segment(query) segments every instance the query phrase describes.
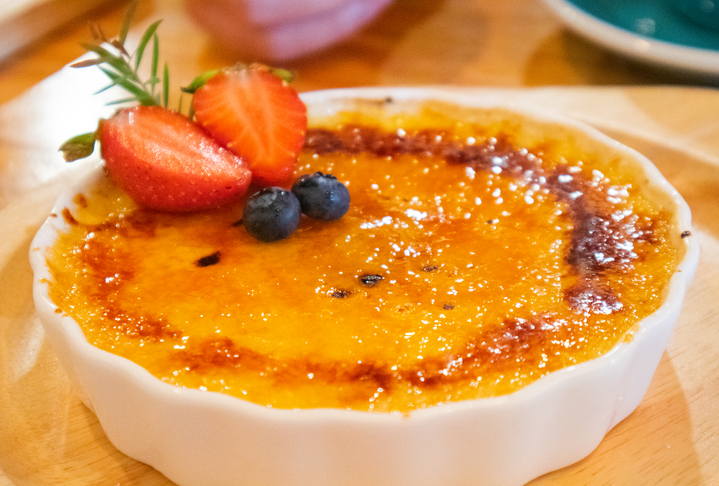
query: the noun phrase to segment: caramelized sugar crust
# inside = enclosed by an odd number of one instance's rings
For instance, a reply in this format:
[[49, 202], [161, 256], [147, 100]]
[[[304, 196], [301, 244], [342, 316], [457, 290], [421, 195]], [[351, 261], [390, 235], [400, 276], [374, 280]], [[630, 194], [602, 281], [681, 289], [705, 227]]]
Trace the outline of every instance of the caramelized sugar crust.
[[450, 401], [513, 393], [548, 373], [602, 355], [631, 334], [640, 320], [658, 308], [678, 260], [671, 214], [645, 194], [638, 168], [630, 169], [617, 154], [588, 151], [571, 134], [519, 127], [516, 119], [488, 116], [486, 123], [457, 122], [458, 115], [426, 111], [414, 117], [381, 118], [343, 113], [309, 130], [298, 173], [328, 171], [347, 184], [353, 201], [348, 215], [334, 223], [303, 220], [299, 231], [285, 241], [269, 244], [253, 240], [242, 228], [238, 206], [185, 216], [137, 210], [107, 179], [76, 199], [75, 206], [62, 213], [71, 226], [50, 249], [47, 259], [54, 276], [50, 295], [58, 307], [78, 321], [91, 344], [133, 360], [167, 383], [228, 393], [266, 406], [282, 408], [334, 407], [370, 411], [407, 411]]

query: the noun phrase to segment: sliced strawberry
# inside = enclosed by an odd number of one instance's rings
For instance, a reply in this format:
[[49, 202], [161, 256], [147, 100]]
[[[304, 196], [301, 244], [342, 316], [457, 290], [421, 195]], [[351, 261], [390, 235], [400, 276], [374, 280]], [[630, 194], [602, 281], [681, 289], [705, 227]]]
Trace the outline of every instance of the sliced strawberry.
[[219, 206], [243, 194], [251, 181], [251, 174], [243, 159], [222, 147], [201, 128], [183, 115], [157, 106], [137, 106], [119, 111], [109, 119], [101, 121], [98, 132], [102, 155], [111, 178], [141, 206], [151, 209], [176, 212], [199, 210]]
[[259, 185], [276, 185], [286, 181], [291, 176], [304, 141], [307, 124], [306, 108], [295, 90], [263, 66], [253, 65], [247, 68], [226, 70], [213, 77], [194, 94], [193, 105], [196, 120], [218, 141], [248, 162], [253, 175], [253, 182]]

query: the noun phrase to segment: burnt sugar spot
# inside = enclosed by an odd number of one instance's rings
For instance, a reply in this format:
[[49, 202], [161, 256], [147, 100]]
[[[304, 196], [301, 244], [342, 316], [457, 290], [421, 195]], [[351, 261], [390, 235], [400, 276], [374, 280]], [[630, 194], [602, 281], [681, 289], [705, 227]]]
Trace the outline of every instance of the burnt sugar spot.
[[78, 207], [83, 208], [87, 208], [88, 206], [88, 201], [85, 195], [81, 193], [77, 193], [73, 198], [73, 201]]
[[573, 310], [587, 315], [592, 314], [611, 314], [622, 309], [623, 305], [617, 296], [606, 286], [596, 279], [586, 278], [580, 280], [573, 286], [565, 290], [564, 294], [565, 300]]
[[476, 170], [491, 170], [495, 165], [514, 174], [541, 169], [541, 160], [533, 155], [516, 149], [504, 136], [474, 145], [459, 144], [454, 140], [451, 133], [443, 130], [429, 129], [420, 130], [410, 133], [385, 132], [376, 128], [349, 124], [335, 131], [324, 129], [308, 129], [304, 149], [319, 154], [338, 152], [356, 154], [365, 152], [381, 157], [392, 157], [402, 155], [429, 156], [443, 158], [449, 163], [469, 166]]
[[379, 274], [366, 274], [361, 276], [360, 277], [360, 281], [364, 286], [369, 287], [373, 287], [385, 278]]
[[175, 351], [169, 358], [171, 366], [175, 369], [183, 369], [204, 374], [225, 370], [234, 370], [240, 373], [261, 374], [271, 379], [280, 386], [290, 387], [307, 382], [310, 378], [316, 382], [339, 388], [345, 387], [354, 388], [359, 382], [361, 388], [373, 392], [380, 387], [386, 390], [397, 384], [396, 373], [386, 364], [370, 361], [365, 362], [328, 360], [323, 362], [314, 356], [280, 359], [270, 354], [263, 354], [238, 344], [228, 337], [191, 338], [185, 341], [183, 349]]
[[573, 218], [572, 241], [567, 257], [568, 263], [580, 273], [596, 274], [600, 272], [620, 269], [630, 264], [637, 257], [632, 250], [633, 244], [626, 231], [627, 222], [620, 223], [596, 214], [588, 213], [585, 208], [573, 208], [573, 215], [580, 211], [582, 216]]
[[111, 304], [106, 307], [104, 317], [111, 323], [102, 327], [107, 327], [126, 336], [145, 340], [158, 341], [170, 340], [181, 337], [181, 333], [173, 328], [167, 321], [161, 318], [138, 314], [122, 309], [122, 307]]
[[329, 292], [330, 297], [337, 299], [345, 299], [351, 296], [352, 292], [351, 290], [343, 289], [334, 289]]
[[319, 154], [325, 154], [333, 152], [342, 152], [352, 154], [368, 152], [380, 157], [389, 157], [405, 154], [442, 156], [444, 149], [450, 146], [436, 141], [449, 138], [449, 132], [434, 130], [422, 130], [408, 136], [396, 133], [387, 133], [375, 128], [349, 124], [336, 131], [324, 129], [308, 129], [304, 149]]
[[148, 211], [138, 210], [140, 211], [134, 211], [126, 220], [126, 224], [120, 226], [120, 228], [127, 232], [128, 235], [135, 234], [139, 234], [146, 237], [154, 237], [158, 226], [158, 222], [155, 214]]
[[[531, 320], [525, 319], [516, 319], [507, 321], [489, 331], [467, 341], [460, 351], [443, 359], [425, 362], [426, 369], [422, 371], [420, 382], [426, 386], [435, 386], [441, 384], [452, 384], [468, 378], [472, 379], [481, 376], [489, 371], [502, 373], [504, 370], [515, 369], [518, 363], [527, 366], [536, 366], [542, 358], [542, 351], [548, 347], [556, 328], [547, 317], [538, 317]], [[420, 386], [418, 382], [414, 379], [414, 384]]]
[[275, 362], [270, 356], [261, 354], [245, 347], [239, 346], [229, 337], [192, 338], [186, 341], [185, 348], [174, 353], [170, 358], [173, 366], [191, 371], [204, 372], [220, 369], [240, 368], [249, 371], [256, 372], [274, 368]]
[[195, 265], [201, 268], [215, 265], [220, 262], [221, 256], [221, 251], [217, 251], [213, 253], [205, 256], [195, 261]]
[[63, 208], [62, 213], [63, 218], [66, 223], [72, 226], [77, 226], [79, 223], [72, 214], [69, 208]]
[[316, 128], [307, 130], [305, 141], [305, 147], [311, 149], [314, 153], [323, 154], [341, 151], [344, 149], [342, 140], [337, 137], [333, 131], [325, 129], [318, 129]]

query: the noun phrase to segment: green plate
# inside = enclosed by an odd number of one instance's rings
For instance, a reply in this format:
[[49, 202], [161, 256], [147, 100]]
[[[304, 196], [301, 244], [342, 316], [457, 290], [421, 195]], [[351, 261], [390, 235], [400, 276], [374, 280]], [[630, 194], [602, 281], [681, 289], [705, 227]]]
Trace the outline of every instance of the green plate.
[[606, 47], [637, 59], [673, 68], [719, 76], [719, 0], [715, 0], [717, 7], [709, 0], [544, 0], [547, 5], [554, 10], [570, 29]]

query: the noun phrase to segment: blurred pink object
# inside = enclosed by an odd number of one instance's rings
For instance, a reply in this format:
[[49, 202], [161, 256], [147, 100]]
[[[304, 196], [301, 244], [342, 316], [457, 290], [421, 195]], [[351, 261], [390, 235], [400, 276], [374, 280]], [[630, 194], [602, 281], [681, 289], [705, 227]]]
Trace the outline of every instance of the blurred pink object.
[[220, 41], [235, 50], [257, 58], [273, 60], [285, 60], [298, 57], [322, 49], [347, 37], [378, 15], [392, 0], [187, 0], [187, 8], [194, 19]]

